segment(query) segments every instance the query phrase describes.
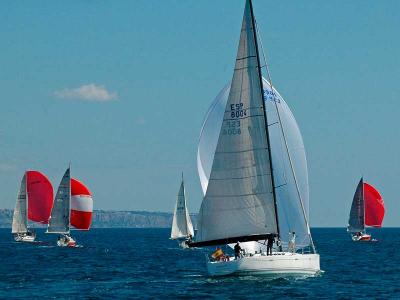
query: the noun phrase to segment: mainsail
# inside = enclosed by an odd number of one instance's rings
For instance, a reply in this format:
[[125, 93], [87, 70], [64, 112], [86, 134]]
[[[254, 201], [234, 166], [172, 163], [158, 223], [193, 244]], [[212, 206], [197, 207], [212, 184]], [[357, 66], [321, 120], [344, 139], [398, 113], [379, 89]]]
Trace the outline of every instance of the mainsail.
[[58, 188], [51, 214], [47, 231], [49, 233], [61, 233], [59, 234], [69, 233], [70, 229], [70, 211], [71, 187], [70, 168], [68, 168], [65, 173], [62, 179]]
[[235, 68], [227, 102], [224, 111], [224, 115], [214, 156], [206, 192], [199, 212], [198, 231], [193, 245], [203, 246], [227, 242], [257, 240], [269, 233], [278, 234], [278, 230], [273, 177], [271, 165], [271, 155], [262, 88], [262, 84], [253, 13], [250, 1], [247, 1], [244, 14]]
[[12, 225], [12, 233], [14, 234], [25, 233], [27, 232], [27, 204], [26, 181], [26, 173], [25, 173], [22, 179], [14, 211]]
[[364, 200], [364, 189], [363, 178], [361, 178], [354, 195], [350, 213], [348, 229], [349, 232], [360, 232], [364, 231], [365, 227], [364, 220], [364, 205], [365, 207]]
[[178, 195], [177, 201], [175, 207], [172, 226], [171, 233], [171, 239], [175, 239], [193, 237], [194, 234], [193, 227], [189, 214], [186, 203], [185, 191], [183, 177], [182, 180]]
[[[309, 216], [309, 199], [308, 174], [306, 155], [302, 136], [298, 125], [295, 118], [288, 105], [283, 98], [275, 88], [273, 89], [268, 81], [263, 78], [264, 99], [269, 125], [269, 129], [273, 169], [279, 224], [281, 235], [281, 240], [284, 246], [287, 245], [289, 236], [287, 233], [294, 231], [296, 232], [296, 245], [299, 249], [310, 245], [310, 239], [300, 203], [302, 200], [306, 211], [307, 220]], [[212, 103], [206, 115], [201, 131], [197, 155], [198, 171], [204, 195], [206, 193], [213, 160], [219, 136], [214, 133], [220, 130], [224, 114], [224, 110], [227, 102], [231, 84], [230, 83], [225, 86]], [[292, 158], [294, 170], [297, 176], [297, 182], [301, 197], [300, 200], [297, 192], [293, 174], [285, 147], [281, 127], [283, 128], [288, 146], [289, 154]], [[277, 116], [276, 109], [279, 109], [280, 119], [280, 123]]]
[[364, 183], [364, 191], [365, 213], [365, 225], [379, 228], [382, 224], [385, 212], [384, 202], [382, 197], [378, 191], [371, 185], [367, 183]]

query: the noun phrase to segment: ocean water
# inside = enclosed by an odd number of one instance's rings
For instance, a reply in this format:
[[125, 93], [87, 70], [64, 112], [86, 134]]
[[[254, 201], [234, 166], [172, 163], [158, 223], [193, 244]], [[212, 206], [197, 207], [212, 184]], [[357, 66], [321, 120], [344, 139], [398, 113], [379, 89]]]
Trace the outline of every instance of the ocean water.
[[24, 244], [14, 243], [9, 229], [0, 229], [0, 299], [25, 298], [89, 298], [93, 299], [120, 298], [172, 298], [189, 299], [193, 298], [238, 299], [298, 298], [302, 299], [323, 298], [327, 299], [374, 298], [380, 299], [395, 298], [400, 299], [400, 229], [389, 228], [369, 231], [380, 241], [372, 243], [355, 243], [351, 241], [344, 228], [326, 229], [318, 228], [312, 230], [317, 249], [321, 256], [321, 269], [325, 272], [315, 277], [299, 279], [287, 279], [283, 278], [271, 280], [261, 276], [236, 276], [213, 278], [207, 276], [205, 264], [206, 249], [180, 249], [176, 242], [169, 240], [169, 229], [94, 229], [89, 232], [72, 232], [82, 248], [60, 248], [55, 246], [55, 237], [44, 234], [42, 230], [38, 230], [38, 238], [44, 243], [32, 244]]

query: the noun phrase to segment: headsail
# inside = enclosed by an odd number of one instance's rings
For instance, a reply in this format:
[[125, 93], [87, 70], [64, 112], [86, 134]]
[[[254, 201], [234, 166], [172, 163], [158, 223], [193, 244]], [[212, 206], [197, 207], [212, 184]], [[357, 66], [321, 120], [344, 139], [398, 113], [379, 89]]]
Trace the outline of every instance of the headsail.
[[379, 192], [371, 185], [367, 183], [364, 183], [364, 191], [365, 213], [365, 225], [375, 227], [381, 227], [383, 220], [385, 212], [384, 202]]
[[182, 180], [177, 200], [175, 207], [172, 226], [171, 233], [171, 239], [177, 239], [182, 238], [193, 237], [194, 235], [193, 227], [187, 207], [186, 202], [184, 183], [182, 177]]
[[49, 233], [69, 233], [70, 229], [70, 209], [71, 187], [70, 168], [68, 168], [65, 173], [62, 179], [58, 188], [51, 214], [47, 231]]
[[365, 229], [364, 220], [364, 199], [363, 182], [363, 178], [361, 178], [354, 195], [350, 213], [348, 229], [349, 232], [360, 232], [364, 230]]
[[260, 68], [251, 2], [247, 0], [245, 9], [234, 73], [215, 152], [206, 193], [199, 212], [198, 230], [194, 245], [208, 245], [227, 242], [257, 240], [269, 233], [278, 234], [278, 227], [276, 213], [268, 136], [262, 90]]
[[12, 225], [12, 233], [15, 234], [22, 233], [26, 233], [27, 231], [27, 204], [26, 181], [26, 173], [25, 173], [22, 179], [14, 211]]
[[28, 207], [28, 216], [29, 220], [47, 225], [53, 204], [53, 188], [51, 183], [47, 177], [43, 173], [36, 171], [31, 170], [26, 172], [27, 180]]
[[91, 193], [87, 187], [81, 182], [74, 178], [71, 178], [71, 214], [70, 221], [71, 225], [80, 230], [89, 230], [91, 224], [93, 208], [93, 201]]

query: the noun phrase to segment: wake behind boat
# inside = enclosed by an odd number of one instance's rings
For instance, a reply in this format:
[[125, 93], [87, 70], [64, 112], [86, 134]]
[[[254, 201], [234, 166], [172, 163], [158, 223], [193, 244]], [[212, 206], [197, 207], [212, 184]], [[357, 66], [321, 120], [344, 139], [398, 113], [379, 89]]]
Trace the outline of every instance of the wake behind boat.
[[182, 179], [177, 199], [174, 211], [173, 220], [171, 231], [171, 236], [170, 238], [174, 240], [178, 240], [179, 244], [182, 248], [187, 248], [187, 243], [191, 240], [194, 235], [193, 227], [189, 213], [187, 207], [183, 175], [182, 173]]
[[[286, 103], [272, 85], [270, 77], [268, 82], [262, 78], [256, 27], [251, 0], [247, 0], [245, 8], [235, 68], [232, 81], [229, 87], [225, 88], [210, 109], [203, 125], [198, 154], [198, 169], [204, 195], [199, 214], [198, 229], [193, 242], [189, 243], [189, 247], [206, 247], [224, 245], [237, 242], [235, 258], [225, 255], [219, 247], [207, 261], [207, 271], [214, 276], [233, 274], [267, 274], [273, 276], [315, 274], [320, 270], [319, 257], [313, 244], [308, 221], [308, 178], [305, 155], [302, 139], [297, 124]], [[250, 250], [243, 253], [239, 252], [242, 242], [267, 244], [268, 250]]]
[[83, 183], [75, 179], [70, 177], [70, 166], [66, 171], [62, 179], [58, 189], [49, 221], [47, 233], [59, 234], [57, 245], [61, 247], [79, 247], [70, 233], [72, 225], [76, 230], [89, 230], [92, 218], [93, 202], [90, 191], [88, 189]]
[[47, 224], [53, 202], [53, 188], [50, 182], [46, 176], [40, 172], [31, 170], [32, 171], [26, 171], [22, 179], [14, 211], [12, 225], [12, 233], [16, 242], [34, 242], [36, 238], [36, 234], [29, 226], [28, 221], [30, 220], [36, 223]]
[[379, 192], [371, 185], [363, 181], [362, 177], [354, 195], [349, 218], [349, 224], [347, 230], [351, 235], [353, 241], [373, 241], [371, 235], [366, 233], [366, 226], [369, 226], [377, 228], [381, 228], [385, 212], [384, 202]]

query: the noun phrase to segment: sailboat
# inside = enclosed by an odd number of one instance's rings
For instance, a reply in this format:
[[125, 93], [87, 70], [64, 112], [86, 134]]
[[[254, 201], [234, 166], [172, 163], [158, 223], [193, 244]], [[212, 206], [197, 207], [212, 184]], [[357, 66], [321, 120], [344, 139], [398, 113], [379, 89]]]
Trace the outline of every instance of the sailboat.
[[385, 211], [383, 198], [375, 187], [363, 181], [363, 178], [361, 178], [354, 195], [349, 218], [349, 224], [347, 229], [351, 234], [353, 241], [371, 241], [371, 235], [366, 233], [366, 226], [369, 226], [377, 228], [381, 228], [384, 217]]
[[[208, 247], [228, 245], [232, 243], [249, 244], [248, 250], [242, 256], [235, 259], [226, 255], [222, 256], [219, 248], [207, 260], [207, 272], [213, 276], [236, 274], [267, 274], [273, 276], [315, 274], [320, 271], [320, 258], [315, 249], [308, 222], [308, 181], [307, 166], [302, 138], [296, 122], [286, 103], [273, 86], [268, 70], [269, 82], [262, 77], [256, 25], [251, 0], [246, 0], [238, 50], [232, 81], [219, 94], [207, 114], [202, 130], [198, 152], [198, 168], [204, 196], [198, 216], [198, 230], [192, 242], [188, 243], [189, 247]], [[265, 246], [267, 238], [275, 237], [276, 245], [271, 255], [267, 255], [263, 247], [254, 247], [255, 243]]]
[[183, 177], [183, 173], [180, 187], [174, 211], [172, 226], [171, 231], [171, 235], [170, 239], [177, 240], [182, 248], [187, 248], [187, 243], [191, 240], [194, 235], [193, 227], [190, 216], [188, 211], [186, 202], [184, 182]]
[[70, 168], [68, 168], [63, 177], [58, 188], [48, 225], [47, 233], [59, 234], [57, 245], [63, 247], [76, 247], [77, 245], [75, 239], [70, 234], [71, 226], [78, 230], [89, 230], [91, 222], [93, 209], [93, 202], [91, 194], [88, 188], [81, 182], [76, 179], [70, 177]]
[[13, 215], [12, 228], [12, 233], [16, 242], [34, 242], [36, 237], [35, 232], [28, 226], [28, 220], [38, 223], [47, 224], [53, 202], [53, 189], [51, 183], [45, 175], [38, 171], [31, 170], [25, 172], [21, 182], [19, 191]]

